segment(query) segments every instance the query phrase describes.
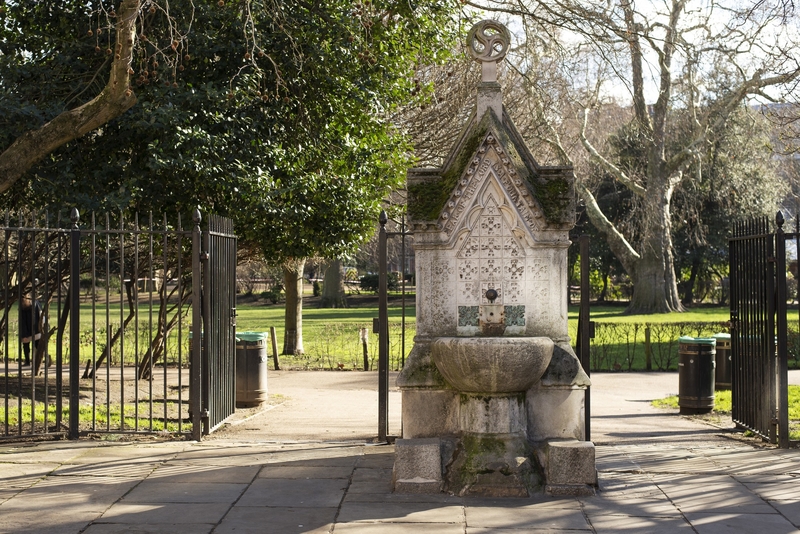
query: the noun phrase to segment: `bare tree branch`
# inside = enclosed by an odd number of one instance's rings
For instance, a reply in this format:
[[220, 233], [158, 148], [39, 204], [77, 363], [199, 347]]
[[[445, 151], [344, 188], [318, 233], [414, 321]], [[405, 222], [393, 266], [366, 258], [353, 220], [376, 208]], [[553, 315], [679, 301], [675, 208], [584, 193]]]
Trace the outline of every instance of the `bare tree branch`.
[[13, 142], [0, 156], [0, 194], [5, 191], [40, 160], [57, 148], [101, 126], [110, 120], [120, 115], [135, 104], [136, 98], [130, 87], [132, 68], [132, 52], [136, 35], [136, 21], [140, 5], [140, 0], [122, 0], [117, 12], [116, 35], [116, 52], [106, 85], [99, 95], [90, 101], [74, 109], [65, 111], [37, 130], [28, 131]]
[[602, 156], [589, 141], [586, 136], [586, 130], [588, 121], [589, 109], [585, 108], [583, 114], [583, 121], [580, 133], [580, 138], [584, 147], [590, 155], [592, 159], [598, 163], [624, 185], [634, 193], [640, 196], [644, 196], [647, 192], [647, 189], [636, 183], [624, 172], [617, 166]]

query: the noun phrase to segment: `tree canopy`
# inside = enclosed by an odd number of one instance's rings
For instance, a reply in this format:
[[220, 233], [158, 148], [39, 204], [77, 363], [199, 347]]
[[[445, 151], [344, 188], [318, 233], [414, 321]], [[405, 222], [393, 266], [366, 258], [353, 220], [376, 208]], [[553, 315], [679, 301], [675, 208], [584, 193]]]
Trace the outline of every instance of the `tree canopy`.
[[[169, 5], [143, 1], [136, 6], [129, 90], [139, 101], [127, 112], [44, 156], [4, 198], [9, 205], [68, 203], [94, 208], [189, 209], [198, 204], [241, 221], [245, 237], [272, 259], [339, 254], [366, 234], [382, 197], [401, 182], [410, 153], [406, 140], [389, 120], [396, 107], [413, 98], [412, 66], [420, 62], [435, 62], [454, 37], [454, 5], [437, 2], [379, 2], [356, 4], [344, 1], [309, 4], [302, 1], [261, 2], [253, 1]], [[4, 52], [0, 59], [3, 147], [6, 151], [22, 136], [103, 92], [116, 55], [114, 43], [126, 2], [101, 2], [91, 11], [84, 2], [44, 2], [22, 1], [5, 7]], [[155, 43], [170, 43], [163, 51]]]

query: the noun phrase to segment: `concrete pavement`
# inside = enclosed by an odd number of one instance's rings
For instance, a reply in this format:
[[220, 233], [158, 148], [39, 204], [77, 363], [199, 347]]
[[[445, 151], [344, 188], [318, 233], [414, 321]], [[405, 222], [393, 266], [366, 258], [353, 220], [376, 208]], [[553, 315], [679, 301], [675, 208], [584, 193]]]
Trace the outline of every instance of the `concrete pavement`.
[[[648, 401], [677, 391], [677, 373], [595, 374], [591, 398], [600, 490], [594, 497], [489, 500], [438, 495], [395, 495], [390, 492], [393, 446], [367, 443], [377, 429], [375, 372], [270, 373], [270, 394], [281, 395], [269, 410], [249, 415], [204, 442], [150, 442], [128, 443], [95, 441], [0, 444], [0, 532], [108, 533], [115, 532], [217, 532], [387, 534], [425, 531], [429, 533], [603, 532], [800, 532], [800, 449], [780, 450], [741, 442], [727, 431], [651, 407]], [[392, 409], [391, 425], [399, 430], [399, 411]]]

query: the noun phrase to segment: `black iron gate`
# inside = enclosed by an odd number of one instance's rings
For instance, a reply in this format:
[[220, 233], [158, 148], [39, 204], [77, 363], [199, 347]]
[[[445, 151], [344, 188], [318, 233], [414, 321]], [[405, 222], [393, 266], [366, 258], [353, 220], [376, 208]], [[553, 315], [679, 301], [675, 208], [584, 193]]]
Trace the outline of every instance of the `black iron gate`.
[[786, 279], [786, 238], [797, 239], [798, 233], [786, 234], [783, 230], [784, 219], [780, 211], [776, 217], [776, 231], [771, 233], [769, 221], [765, 218], [756, 219], [735, 225], [729, 244], [731, 301], [732, 417], [735, 424], [785, 448], [789, 446], [788, 401], [788, 373]]
[[[0, 245], [0, 439], [62, 435], [74, 438], [87, 434], [119, 434], [165, 432], [198, 438], [216, 428], [235, 407], [234, 337], [236, 241], [230, 221], [211, 216], [206, 231], [201, 231], [199, 211], [192, 229], [183, 230], [179, 216], [172, 221], [119, 214], [81, 219], [75, 209], [69, 218], [45, 214], [28, 214], [14, 219], [6, 214]], [[204, 310], [200, 301], [192, 295], [204, 295]], [[193, 331], [210, 333], [192, 338]]]
[[204, 234], [202, 258], [204, 264], [202, 296], [203, 308], [203, 348], [202, 352], [203, 382], [203, 434], [208, 434], [216, 429], [235, 411], [236, 375], [235, 365], [236, 269], [237, 239], [233, 232], [233, 225], [231, 220], [211, 215], [208, 224], [208, 231]]

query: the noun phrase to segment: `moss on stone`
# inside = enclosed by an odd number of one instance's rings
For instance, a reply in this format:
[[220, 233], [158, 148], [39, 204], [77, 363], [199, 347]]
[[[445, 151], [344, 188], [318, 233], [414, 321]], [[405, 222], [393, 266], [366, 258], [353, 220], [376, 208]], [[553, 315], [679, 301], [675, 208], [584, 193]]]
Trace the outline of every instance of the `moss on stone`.
[[539, 180], [522, 156], [522, 152], [526, 151], [526, 147], [518, 147], [494, 112], [490, 110], [468, 132], [452, 162], [443, 172], [440, 177], [427, 181], [422, 181], [408, 185], [408, 213], [412, 220], [423, 221], [437, 221], [448, 200], [456, 188], [458, 181], [477, 153], [479, 147], [491, 130], [494, 134], [517, 172], [517, 176], [523, 180], [541, 208], [547, 222], [560, 223], [567, 219], [564, 212], [570, 205], [571, 183], [566, 176], [554, 176], [545, 180]]
[[434, 386], [449, 387], [439, 371], [434, 364], [425, 364], [415, 368], [408, 376], [408, 380], [411, 382], [424, 382], [428, 386]]
[[432, 387], [445, 389], [450, 387], [445, 381], [443, 377], [431, 359], [430, 350], [430, 345], [427, 343], [416, 343], [408, 357], [406, 362], [397, 379], [397, 385], [400, 387]]
[[[464, 434], [457, 444], [451, 460], [446, 467], [446, 489], [460, 495], [505, 496], [524, 496], [541, 491], [542, 482], [541, 469], [529, 444], [523, 439], [510, 439], [508, 435], [476, 434]], [[527, 459], [521, 464], [516, 463], [519, 458]]]
[[471, 132], [451, 165], [445, 171], [439, 179], [408, 185], [408, 212], [411, 219], [432, 221], [438, 219], [447, 201], [456, 187], [458, 181], [474, 156], [480, 144], [485, 137], [488, 130], [488, 123], [482, 122]]
[[534, 184], [534, 194], [538, 202], [547, 221], [556, 222], [561, 222], [565, 217], [564, 213], [570, 202], [571, 185], [568, 180], [562, 177], [555, 177], [548, 180]]

